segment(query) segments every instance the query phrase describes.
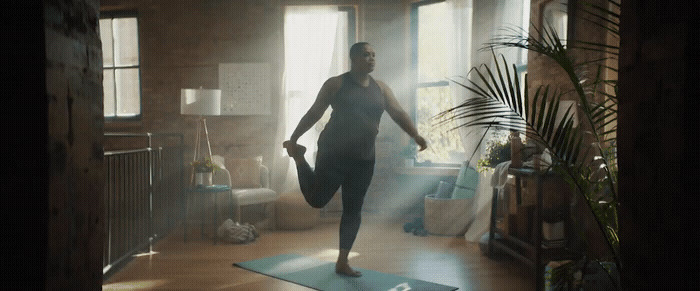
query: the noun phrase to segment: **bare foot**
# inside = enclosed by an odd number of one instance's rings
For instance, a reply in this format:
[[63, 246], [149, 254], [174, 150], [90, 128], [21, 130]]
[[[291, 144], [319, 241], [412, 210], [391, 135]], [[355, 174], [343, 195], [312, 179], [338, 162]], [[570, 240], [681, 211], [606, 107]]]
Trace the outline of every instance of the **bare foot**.
[[283, 147], [287, 149], [287, 152], [290, 157], [295, 158], [300, 157], [304, 155], [306, 151], [306, 147], [299, 145], [288, 140], [283, 142]]
[[343, 264], [339, 263], [336, 263], [335, 272], [340, 275], [348, 276], [353, 277], [358, 277], [362, 276], [361, 272], [353, 270], [347, 263]]

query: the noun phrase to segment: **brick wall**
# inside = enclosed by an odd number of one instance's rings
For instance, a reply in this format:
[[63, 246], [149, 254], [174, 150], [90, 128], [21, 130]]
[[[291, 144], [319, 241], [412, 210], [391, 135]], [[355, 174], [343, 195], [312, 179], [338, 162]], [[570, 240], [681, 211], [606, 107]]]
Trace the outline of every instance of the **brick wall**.
[[[245, 62], [269, 62], [271, 67], [272, 100], [276, 100], [280, 90], [282, 58], [282, 11], [275, 1], [101, 1], [101, 11], [134, 10], [138, 12], [142, 85], [142, 121], [130, 123], [107, 123], [106, 131], [155, 132], [175, 132], [184, 134], [186, 146], [186, 160], [192, 159], [197, 123], [197, 117], [180, 115], [180, 88], [193, 88], [218, 89], [218, 63]], [[268, 163], [273, 147], [277, 116], [273, 114], [268, 116], [216, 116], [206, 117], [213, 154], [223, 155], [228, 158], [264, 155], [264, 163]], [[278, 105], [274, 101], [272, 111], [277, 112]]]
[[[244, 157], [263, 156], [263, 164], [270, 165], [272, 155], [281, 149], [281, 145], [275, 144], [275, 134], [277, 129], [280, 87], [283, 64], [283, 7], [280, 1], [165, 1], [105, 0], [100, 3], [102, 11], [125, 10], [138, 11], [141, 61], [143, 118], [140, 122], [105, 124], [106, 131], [155, 132], [179, 132], [184, 134], [186, 146], [186, 161], [192, 159], [197, 118], [179, 115], [180, 88], [218, 88], [218, 63], [241, 62], [268, 62], [271, 67], [272, 116], [209, 116], [207, 121], [213, 154], [223, 155], [227, 159]], [[372, 42], [377, 53], [377, 71], [372, 75], [378, 79], [383, 80], [393, 88], [401, 102], [407, 102], [410, 97], [403, 70], [405, 62], [406, 37], [404, 7], [401, 1], [361, 1], [357, 0], [335, 1], [301, 1], [285, 2], [285, 4], [317, 4], [356, 5], [358, 20], [358, 40]], [[400, 130], [386, 114], [382, 120], [379, 139], [390, 142], [400, 142]], [[386, 165], [395, 161], [378, 161], [379, 168], [374, 189], [383, 189], [382, 181], [389, 181], [391, 177]], [[124, 147], [128, 144], [114, 145], [108, 140], [108, 147]]]

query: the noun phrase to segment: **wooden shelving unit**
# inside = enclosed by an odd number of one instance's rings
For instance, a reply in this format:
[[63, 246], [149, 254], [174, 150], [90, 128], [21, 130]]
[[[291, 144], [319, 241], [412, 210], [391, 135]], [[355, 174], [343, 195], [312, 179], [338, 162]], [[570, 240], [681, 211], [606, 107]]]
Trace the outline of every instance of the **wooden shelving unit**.
[[[515, 197], [517, 201], [517, 205], [521, 205], [523, 198], [522, 188], [523, 180], [529, 180], [535, 182], [535, 189], [536, 201], [534, 207], [534, 216], [532, 220], [533, 232], [528, 238], [517, 237], [506, 231], [497, 227], [498, 207], [498, 190], [494, 188], [493, 195], [489, 237], [488, 244], [488, 255], [492, 256], [495, 251], [499, 250], [521, 261], [534, 269], [536, 278], [536, 290], [544, 290], [544, 268], [548, 262], [554, 260], [575, 259], [577, 255], [567, 250], [564, 246], [552, 248], [543, 248], [542, 245], [543, 240], [542, 235], [543, 215], [542, 214], [545, 207], [562, 206], [560, 205], [543, 205], [543, 186], [548, 180], [562, 179], [550, 171], [548, 172], [542, 172], [527, 168], [510, 168], [507, 173], [515, 177]], [[566, 218], [565, 222], [566, 228], [572, 224]], [[496, 238], [497, 233], [501, 238]]]

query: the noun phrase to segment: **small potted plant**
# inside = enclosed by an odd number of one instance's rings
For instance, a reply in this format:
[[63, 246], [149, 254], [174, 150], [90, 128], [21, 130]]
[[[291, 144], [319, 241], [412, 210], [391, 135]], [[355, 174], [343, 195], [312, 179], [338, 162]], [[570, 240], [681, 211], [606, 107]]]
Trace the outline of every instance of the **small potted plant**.
[[193, 168], [195, 175], [195, 186], [212, 186], [212, 176], [213, 172], [220, 168], [209, 158], [205, 158], [202, 160], [197, 160], [192, 162], [191, 164]]
[[497, 138], [489, 140], [486, 144], [485, 151], [481, 158], [477, 164], [477, 168], [478, 172], [492, 171], [494, 167], [500, 163], [511, 160], [511, 144], [510, 139], [501, 139]]

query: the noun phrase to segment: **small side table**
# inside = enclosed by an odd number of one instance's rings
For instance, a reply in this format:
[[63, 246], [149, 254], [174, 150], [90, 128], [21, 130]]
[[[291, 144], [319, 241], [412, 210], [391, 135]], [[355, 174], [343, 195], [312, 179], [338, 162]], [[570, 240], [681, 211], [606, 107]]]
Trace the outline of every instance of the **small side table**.
[[[205, 208], [205, 204], [206, 200], [203, 200], [208, 196], [214, 196], [214, 219], [213, 228], [214, 244], [217, 244], [217, 231], [218, 207], [218, 198], [216, 194], [220, 192], [227, 192], [232, 189], [227, 185], [212, 185], [210, 186], [199, 186], [187, 189], [187, 198], [184, 217], [184, 242], [187, 242], [188, 223], [189, 201], [190, 196], [192, 196], [201, 200], [201, 226], [200, 233], [203, 240], [204, 238]], [[229, 196], [231, 200], [233, 199]]]

